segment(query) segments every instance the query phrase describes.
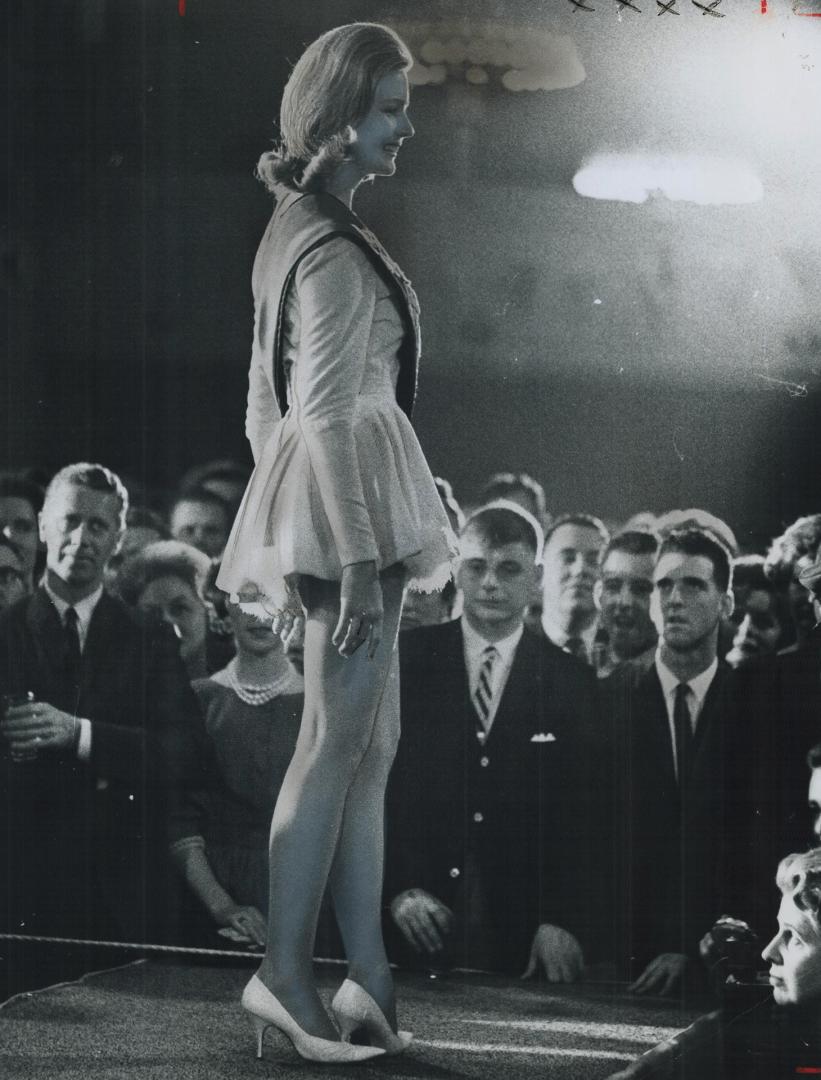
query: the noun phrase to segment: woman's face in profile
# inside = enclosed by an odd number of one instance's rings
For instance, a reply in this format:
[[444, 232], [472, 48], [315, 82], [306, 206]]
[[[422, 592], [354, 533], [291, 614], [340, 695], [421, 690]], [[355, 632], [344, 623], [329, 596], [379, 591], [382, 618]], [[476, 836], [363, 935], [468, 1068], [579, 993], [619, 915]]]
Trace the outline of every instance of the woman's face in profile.
[[815, 919], [797, 907], [792, 897], [783, 896], [778, 916], [779, 931], [763, 951], [762, 957], [770, 963], [770, 981], [776, 1003], [780, 1005], [801, 1005], [814, 1001], [821, 1001], [821, 929]]
[[370, 110], [355, 128], [356, 140], [351, 148], [351, 155], [362, 177], [374, 175], [389, 176], [395, 172], [396, 158], [403, 141], [415, 133], [408, 117], [409, 91], [407, 76], [402, 70], [385, 75], [377, 84]]

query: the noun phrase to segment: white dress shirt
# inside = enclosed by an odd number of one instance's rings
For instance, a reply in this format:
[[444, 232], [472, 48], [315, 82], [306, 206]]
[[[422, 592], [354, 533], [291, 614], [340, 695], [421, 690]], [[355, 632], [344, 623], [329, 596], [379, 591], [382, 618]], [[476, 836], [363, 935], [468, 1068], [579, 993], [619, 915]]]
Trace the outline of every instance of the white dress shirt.
[[655, 659], [656, 668], [663, 692], [668, 716], [668, 722], [676, 777], [678, 777], [678, 768], [674, 716], [676, 689], [680, 683], [685, 682], [691, 690], [686, 699], [690, 717], [691, 732], [695, 734], [697, 724], [705, 699], [718, 667], [717, 658], [701, 673], [688, 680], [681, 680], [661, 661], [660, 650], [657, 649]]
[[477, 688], [480, 670], [484, 659], [483, 654], [485, 649], [492, 645], [499, 654], [492, 669], [491, 682], [491, 696], [484, 733], [489, 734], [513, 661], [516, 649], [522, 636], [524, 628], [521, 623], [514, 633], [503, 639], [493, 642], [487, 640], [471, 627], [466, 617], [461, 617], [465, 663], [468, 676], [471, 698], [473, 699]]
[[[43, 583], [49, 598], [57, 611], [62, 625], [65, 626], [65, 614], [69, 608], [73, 607], [77, 614], [77, 624], [81, 655], [84, 649], [93, 613], [104, 591], [102, 586], [83, 599], [73, 604], [66, 601], [60, 597], [50, 588], [48, 581], [44, 579]], [[77, 747], [77, 755], [80, 760], [86, 761], [90, 758], [92, 733], [90, 720], [78, 717], [80, 731]]]

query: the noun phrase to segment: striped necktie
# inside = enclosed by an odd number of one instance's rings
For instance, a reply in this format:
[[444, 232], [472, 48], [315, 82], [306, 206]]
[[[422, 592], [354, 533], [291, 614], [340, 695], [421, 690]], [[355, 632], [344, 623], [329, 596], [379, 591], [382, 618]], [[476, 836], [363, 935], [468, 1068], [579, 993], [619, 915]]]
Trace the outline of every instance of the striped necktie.
[[494, 665], [499, 655], [498, 651], [492, 644], [483, 649], [482, 660], [474, 693], [474, 704], [483, 729], [487, 729], [491, 708], [493, 693], [492, 689], [493, 685], [492, 676]]

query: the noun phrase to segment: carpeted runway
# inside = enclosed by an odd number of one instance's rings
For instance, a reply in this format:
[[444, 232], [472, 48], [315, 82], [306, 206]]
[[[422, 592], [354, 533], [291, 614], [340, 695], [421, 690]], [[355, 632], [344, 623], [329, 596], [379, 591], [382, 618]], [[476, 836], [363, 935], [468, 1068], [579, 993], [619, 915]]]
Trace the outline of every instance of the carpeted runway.
[[[85, 977], [79, 981], [15, 997], [0, 1008], [0, 1075], [13, 1080], [60, 1077], [69, 1080], [229, 1080], [277, 1077], [381, 1076], [523, 1080], [534, 1077], [562, 1080], [604, 1080], [693, 1022], [700, 1013], [664, 1001], [627, 997], [622, 984], [590, 982], [569, 988], [514, 982], [495, 976], [459, 973], [435, 980], [402, 972], [397, 978], [402, 1026], [416, 1032], [411, 1049], [403, 1056], [355, 1066], [318, 1066], [300, 1059], [284, 1036], [266, 1036], [264, 1061], [256, 1061], [251, 1028], [238, 1003], [250, 967], [192, 966], [140, 961]], [[319, 968], [320, 984], [328, 1001], [343, 975], [340, 967]]]

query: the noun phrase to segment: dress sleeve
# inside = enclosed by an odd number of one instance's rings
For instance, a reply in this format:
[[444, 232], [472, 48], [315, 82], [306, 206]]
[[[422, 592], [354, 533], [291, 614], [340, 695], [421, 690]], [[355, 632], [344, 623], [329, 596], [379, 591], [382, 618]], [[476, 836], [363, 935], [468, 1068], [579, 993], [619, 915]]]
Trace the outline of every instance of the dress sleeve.
[[258, 461], [264, 446], [276, 423], [280, 418], [280, 410], [259, 354], [254, 349], [249, 372], [249, 383], [246, 412], [245, 433], [251, 447], [254, 463]]
[[350, 239], [342, 237], [331, 239], [302, 260], [295, 278], [300, 307], [301, 335], [293, 382], [297, 421], [302, 431], [321, 500], [343, 565], [377, 558], [378, 552], [363, 491], [354, 436], [355, 410], [364, 375], [375, 307], [377, 277], [366, 256]]

